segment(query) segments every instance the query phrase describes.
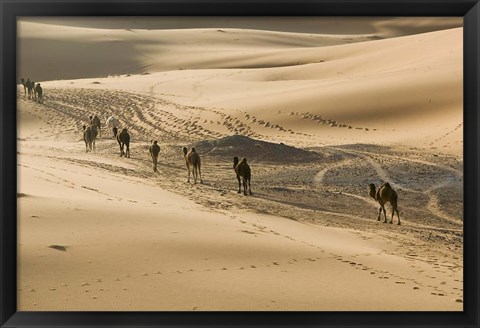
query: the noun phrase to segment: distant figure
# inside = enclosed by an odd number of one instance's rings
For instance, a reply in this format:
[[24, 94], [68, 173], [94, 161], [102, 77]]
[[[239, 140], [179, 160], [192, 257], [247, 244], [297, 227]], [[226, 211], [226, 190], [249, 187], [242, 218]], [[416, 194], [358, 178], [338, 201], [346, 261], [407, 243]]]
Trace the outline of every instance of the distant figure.
[[87, 126], [83, 125], [83, 130], [84, 130], [83, 134], [83, 138], [85, 142], [86, 150], [87, 154], [90, 151], [92, 151], [92, 145], [91, 128], [89, 127], [85, 127]]
[[33, 83], [28, 77], [27, 80], [25, 83], [25, 85], [27, 89], [28, 98], [30, 99], [32, 97]]
[[21, 83], [24, 89], [24, 95], [26, 98], [27, 92], [26, 82], [24, 78], [22, 76], [21, 81]]
[[157, 140], [156, 140], [150, 145], [149, 150], [149, 152], [152, 158], [153, 164], [153, 168], [154, 172], [157, 172], [157, 170], [158, 156], [160, 151], [160, 147], [158, 144]]
[[97, 115], [96, 115], [88, 117], [90, 118], [90, 122], [93, 127], [94, 124], [97, 128], [99, 136], [101, 136], [101, 122]]
[[394, 213], [397, 212], [398, 221], [398, 225], [401, 224], [399, 216], [398, 206], [398, 196], [396, 192], [390, 185], [387, 181], [379, 187], [378, 191], [375, 190], [375, 185], [370, 183], [369, 188], [369, 195], [379, 203], [380, 205], [377, 221], [380, 221], [381, 212], [383, 211], [385, 219], [384, 222], [385, 224], [387, 222], [385, 206], [384, 206], [388, 201], [392, 206], [392, 216], [390, 222], [392, 225], [393, 221]]
[[[123, 128], [121, 132], [117, 135], [117, 141], [119, 145], [120, 149], [120, 157], [122, 157], [124, 155], [129, 158], [130, 158], [130, 153], [129, 149], [130, 137], [126, 128]], [[124, 147], [126, 146], [126, 151], [124, 151]]]
[[43, 90], [40, 84], [41, 83], [37, 83], [35, 90], [36, 98], [38, 102], [43, 104]]
[[113, 116], [109, 116], [106, 122], [106, 126], [111, 127], [112, 129], [113, 134], [113, 138], [116, 138], [118, 131], [118, 126], [120, 126], [120, 121]]
[[234, 157], [234, 170], [235, 170], [239, 186], [238, 191], [238, 193], [241, 193], [241, 179], [243, 183], [244, 195], [247, 195], [247, 184], [248, 186], [249, 194], [252, 195], [251, 186], [250, 184], [251, 180], [251, 171], [250, 167], [247, 163], [247, 159], [243, 158], [239, 163], [239, 161], [238, 157]]
[[183, 152], [186, 165], [188, 172], [188, 178], [187, 182], [190, 182], [190, 171], [191, 173], [190, 165], [192, 168], [192, 177], [194, 178], [194, 182], [196, 185], [197, 179], [198, 174], [200, 178], [200, 183], [203, 183], [201, 176], [201, 161], [200, 157], [193, 146], [190, 151], [190, 152], [187, 153], [188, 150], [187, 147], [183, 147]]

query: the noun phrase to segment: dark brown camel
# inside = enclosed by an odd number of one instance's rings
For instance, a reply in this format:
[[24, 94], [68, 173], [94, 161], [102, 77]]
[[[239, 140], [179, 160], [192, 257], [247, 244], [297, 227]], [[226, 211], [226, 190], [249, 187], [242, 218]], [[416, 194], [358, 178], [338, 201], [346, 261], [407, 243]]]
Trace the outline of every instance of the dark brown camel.
[[247, 183], [248, 185], [249, 194], [252, 195], [251, 186], [251, 170], [246, 158], [243, 158], [239, 163], [239, 161], [238, 157], [234, 157], [234, 170], [235, 170], [239, 186], [238, 193], [241, 193], [241, 180], [243, 183], [244, 195], [247, 195]]
[[379, 203], [380, 205], [377, 221], [380, 221], [381, 212], [383, 211], [385, 219], [384, 218], [384, 223], [388, 222], [387, 221], [386, 214], [385, 205], [388, 201], [392, 207], [392, 214], [390, 222], [392, 225], [393, 221], [394, 214], [396, 211], [398, 219], [398, 225], [402, 224], [401, 223], [399, 215], [398, 206], [398, 196], [395, 190], [391, 186], [387, 181], [386, 183], [382, 184], [376, 192], [375, 188], [375, 184], [369, 184], [369, 195]]
[[97, 115], [93, 115], [95, 116], [90, 116], [90, 122], [93, 127], [93, 125], [97, 126], [98, 132], [101, 137], [101, 122]]
[[[187, 153], [188, 150], [187, 147], [183, 147], [183, 152], [186, 165], [188, 172], [188, 178], [187, 182], [190, 182], [190, 173], [192, 170], [192, 176], [196, 185], [197, 180], [198, 175], [200, 179], [200, 183], [203, 183], [201, 175], [201, 161], [200, 157], [193, 146], [190, 151], [190, 152]], [[189, 168], [192, 167], [192, 169]]]
[[30, 79], [26, 79], [28, 80], [25, 82], [26, 89], [27, 87], [28, 98], [31, 99], [32, 97], [33, 90], [34, 86], [34, 82], [30, 81]]
[[[124, 156], [130, 158], [130, 153], [129, 149], [130, 137], [126, 128], [123, 128], [121, 132], [117, 135], [117, 141], [119, 145], [120, 149], [120, 157]], [[124, 151], [124, 147], [126, 146], [126, 151]]]

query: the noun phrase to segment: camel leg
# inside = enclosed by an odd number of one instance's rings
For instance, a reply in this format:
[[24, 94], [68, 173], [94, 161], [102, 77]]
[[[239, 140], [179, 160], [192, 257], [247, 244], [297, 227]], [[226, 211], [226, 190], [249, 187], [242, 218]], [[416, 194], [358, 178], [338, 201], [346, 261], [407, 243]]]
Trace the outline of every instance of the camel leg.
[[130, 155], [129, 144], [126, 144], [126, 157], [130, 158]]
[[382, 207], [382, 208], [384, 216], [384, 223], [387, 223], [386, 212], [386, 210], [383, 204]]
[[249, 194], [252, 195], [251, 186], [251, 180], [250, 179], [248, 180]]
[[378, 215], [377, 220], [378, 221], [380, 221], [381, 211], [382, 211], [382, 207], [380, 206]]
[[242, 181], [243, 183], [244, 195], [247, 196], [247, 183], [246, 179], [243, 178]]
[[157, 172], [157, 167], [158, 157], [154, 155], [152, 155], [153, 164], [153, 168], [154, 172]]
[[399, 216], [399, 212], [397, 208], [395, 208], [396, 214], [397, 212], [398, 223], [396, 224], [401, 225], [400, 217]]
[[237, 173], [237, 178], [239, 187], [238, 188], [238, 192], [236, 193], [241, 193], [241, 180], [239, 175]]
[[200, 184], [203, 184], [203, 181], [201, 175], [201, 167], [199, 164], [198, 168], [198, 172], [200, 180]]
[[191, 182], [190, 181], [190, 168], [188, 162], [186, 166], [187, 168], [188, 174], [188, 178], [187, 183]]

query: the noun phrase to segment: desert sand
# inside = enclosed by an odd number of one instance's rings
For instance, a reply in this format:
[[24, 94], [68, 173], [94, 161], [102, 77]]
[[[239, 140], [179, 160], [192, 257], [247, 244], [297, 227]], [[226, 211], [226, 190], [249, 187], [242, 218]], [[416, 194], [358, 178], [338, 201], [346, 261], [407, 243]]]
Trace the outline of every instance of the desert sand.
[[[17, 90], [18, 188], [18, 310], [23, 311], [171, 311], [241, 311], [461, 311], [463, 307], [463, 32], [461, 19], [377, 19], [338, 20], [336, 30], [329, 21], [315, 26], [311, 20], [301, 32], [291, 20], [282, 29], [268, 29], [267, 23], [202, 26], [158, 27], [151, 21], [79, 20], [73, 22], [25, 19], [19, 21], [19, 76], [40, 82], [45, 92], [43, 105], [27, 97], [20, 83]], [[104, 121], [113, 114], [131, 134], [131, 158], [120, 157], [119, 147], [109, 128], [103, 127], [93, 152], [85, 152], [82, 127], [94, 113]], [[387, 181], [398, 191], [401, 225], [377, 221], [378, 205], [368, 194], [368, 183], [380, 184]], [[232, 157], [247, 157], [252, 170], [252, 196], [239, 195]], [[182, 151], [183, 146], [196, 148], [202, 159], [203, 184], [188, 182]], [[158, 140], [161, 148], [158, 172], [153, 172], [148, 150], [151, 140]], [[387, 203], [387, 216], [390, 221], [391, 207]]]

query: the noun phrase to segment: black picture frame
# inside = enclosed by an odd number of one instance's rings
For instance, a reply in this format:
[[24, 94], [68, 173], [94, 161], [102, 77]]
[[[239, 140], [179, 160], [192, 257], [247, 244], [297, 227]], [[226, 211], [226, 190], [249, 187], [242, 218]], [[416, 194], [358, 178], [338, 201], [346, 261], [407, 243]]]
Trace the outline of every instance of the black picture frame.
[[[0, 250], [0, 327], [175, 327], [179, 326], [244, 327], [278, 326], [287, 327], [379, 327], [399, 326], [420, 327], [479, 327], [479, 264], [480, 234], [478, 221], [479, 217], [479, 147], [480, 129], [479, 110], [480, 6], [477, 0], [314, 0], [254, 1], [216, 0], [167, 0], [79, 1], [32, 0], [26, 1], [0, 0], [1, 40], [0, 52], [1, 66], [1, 85], [0, 92], [1, 106], [0, 121], [1, 141], [0, 181], [1, 189], [0, 206], [1, 210], [0, 233], [1, 237]], [[17, 17], [24, 16], [206, 16], [214, 16], [460, 16], [464, 17], [464, 255], [464, 311], [460, 312], [17, 312], [16, 261], [17, 232], [16, 227], [16, 194], [17, 182], [16, 167], [16, 31]]]

